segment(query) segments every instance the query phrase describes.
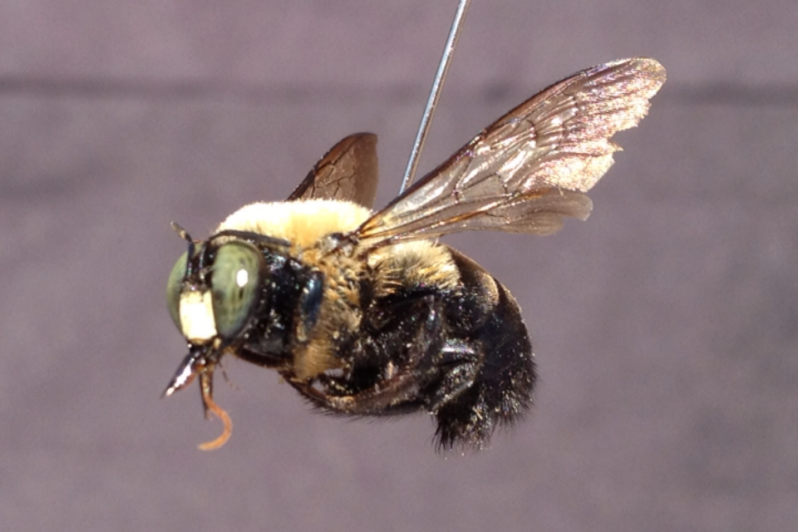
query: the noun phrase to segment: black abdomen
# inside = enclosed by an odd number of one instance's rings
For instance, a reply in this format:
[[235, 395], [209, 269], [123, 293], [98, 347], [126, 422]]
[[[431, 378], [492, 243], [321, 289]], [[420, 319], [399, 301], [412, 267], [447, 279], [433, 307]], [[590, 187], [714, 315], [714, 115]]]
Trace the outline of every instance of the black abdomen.
[[454, 249], [450, 249], [452, 258], [461, 273], [462, 293], [448, 302], [446, 314], [454, 336], [462, 337], [463, 345], [469, 346], [477, 356], [473, 384], [458, 396], [437, 410], [439, 444], [446, 449], [459, 442], [476, 447], [484, 447], [496, 427], [509, 425], [524, 415], [531, 405], [531, 396], [536, 377], [532, 348], [519, 306], [508, 290], [472, 260]]

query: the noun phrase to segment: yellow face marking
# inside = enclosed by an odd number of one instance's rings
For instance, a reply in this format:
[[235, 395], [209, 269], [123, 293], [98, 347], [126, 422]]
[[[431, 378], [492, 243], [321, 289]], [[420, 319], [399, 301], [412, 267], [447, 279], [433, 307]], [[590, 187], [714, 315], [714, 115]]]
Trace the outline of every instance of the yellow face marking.
[[181, 293], [179, 311], [181, 325], [181, 329], [186, 339], [193, 343], [205, 343], [217, 335], [217, 331], [213, 312], [212, 301], [212, 296], [210, 291], [199, 291], [194, 290]]

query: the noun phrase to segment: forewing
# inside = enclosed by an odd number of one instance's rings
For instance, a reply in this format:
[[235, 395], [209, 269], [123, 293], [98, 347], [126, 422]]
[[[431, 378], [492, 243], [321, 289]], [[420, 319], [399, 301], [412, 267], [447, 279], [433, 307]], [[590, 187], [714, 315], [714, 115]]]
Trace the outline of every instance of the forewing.
[[432, 237], [463, 230], [493, 230], [547, 234], [558, 231], [565, 216], [587, 219], [593, 205], [586, 193], [613, 164], [612, 152], [621, 149], [609, 140], [616, 132], [636, 126], [647, 112], [650, 99], [665, 81], [665, 69], [653, 59], [631, 58], [593, 67], [553, 85], [511, 111], [483, 131], [448, 160], [367, 221], [356, 233], [367, 247], [392, 242]]
[[352, 201], [370, 209], [372, 208], [376, 193], [378, 180], [378, 164], [376, 148], [377, 136], [370, 133], [357, 133], [349, 136], [340, 141], [326, 154], [321, 158], [294, 192], [289, 196], [288, 201], [312, 199], [331, 199]]

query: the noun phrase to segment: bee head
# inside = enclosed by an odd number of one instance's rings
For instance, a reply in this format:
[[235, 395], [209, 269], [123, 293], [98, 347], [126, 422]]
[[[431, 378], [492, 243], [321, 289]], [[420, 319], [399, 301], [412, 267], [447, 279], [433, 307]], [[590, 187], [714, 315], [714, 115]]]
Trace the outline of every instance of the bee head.
[[[237, 352], [238, 347], [249, 340], [248, 331], [267, 315], [276, 297], [275, 288], [286, 284], [297, 290], [295, 315], [302, 331], [308, 332], [318, 320], [324, 278], [317, 272], [307, 271], [295, 261], [288, 259], [289, 241], [248, 231], [224, 230], [216, 233], [204, 241], [195, 241], [179, 225], [172, 223], [173, 227], [188, 244], [188, 249], [176, 262], [169, 276], [166, 293], [168, 309], [175, 325], [187, 340], [189, 352], [166, 391], [167, 396], [188, 385], [198, 375], [209, 380], [216, 364], [225, 352]], [[279, 339], [275, 341], [275, 352], [281, 352], [285, 330], [279, 325], [274, 328]], [[259, 347], [268, 353], [267, 334], [261, 331]]]
[[188, 249], [177, 261], [170, 274], [167, 286], [167, 303], [172, 320], [191, 346], [211, 345], [218, 350], [227, 345], [240, 334], [247, 324], [259, 300], [259, 290], [267, 271], [263, 253], [253, 244], [234, 235], [218, 234], [203, 242], [196, 242], [181, 228], [175, 224], [175, 229], [188, 243]]

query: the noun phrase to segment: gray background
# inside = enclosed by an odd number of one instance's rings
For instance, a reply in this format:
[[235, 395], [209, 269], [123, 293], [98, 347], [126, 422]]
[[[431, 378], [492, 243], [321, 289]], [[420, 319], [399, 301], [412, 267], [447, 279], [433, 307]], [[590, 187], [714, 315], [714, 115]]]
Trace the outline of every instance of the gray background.
[[385, 422], [349, 422], [316, 415], [276, 375], [235, 360], [225, 365], [239, 392], [220, 383], [216, 398], [234, 417], [233, 439], [222, 450], [202, 454], [194, 445], [219, 435], [219, 421], [204, 422], [196, 389], [158, 399], [186, 348], [164, 309], [164, 280], [184, 245], [167, 226], [174, 219], [200, 237], [245, 202], [283, 199], [334, 141], [361, 129], [379, 133], [383, 184], [378, 205], [395, 194], [456, 1], [257, 1], [1, 0], [0, 13], [0, 521], [4, 530], [223, 530], [694, 531], [788, 531], [798, 523], [798, 182], [798, 3], [790, 1], [475, 0], [421, 167], [429, 170], [499, 115], [553, 81], [596, 63], [634, 55], [654, 56], [668, 68], [669, 79], [640, 128], [617, 136], [626, 149], [592, 195], [595, 211], [588, 223], [570, 222], [558, 236], [542, 238], [482, 233], [449, 239], [508, 285], [523, 306], [542, 372], [535, 413], [512, 433], [497, 435], [489, 452], [441, 457], [432, 451], [432, 421], [423, 415]]

